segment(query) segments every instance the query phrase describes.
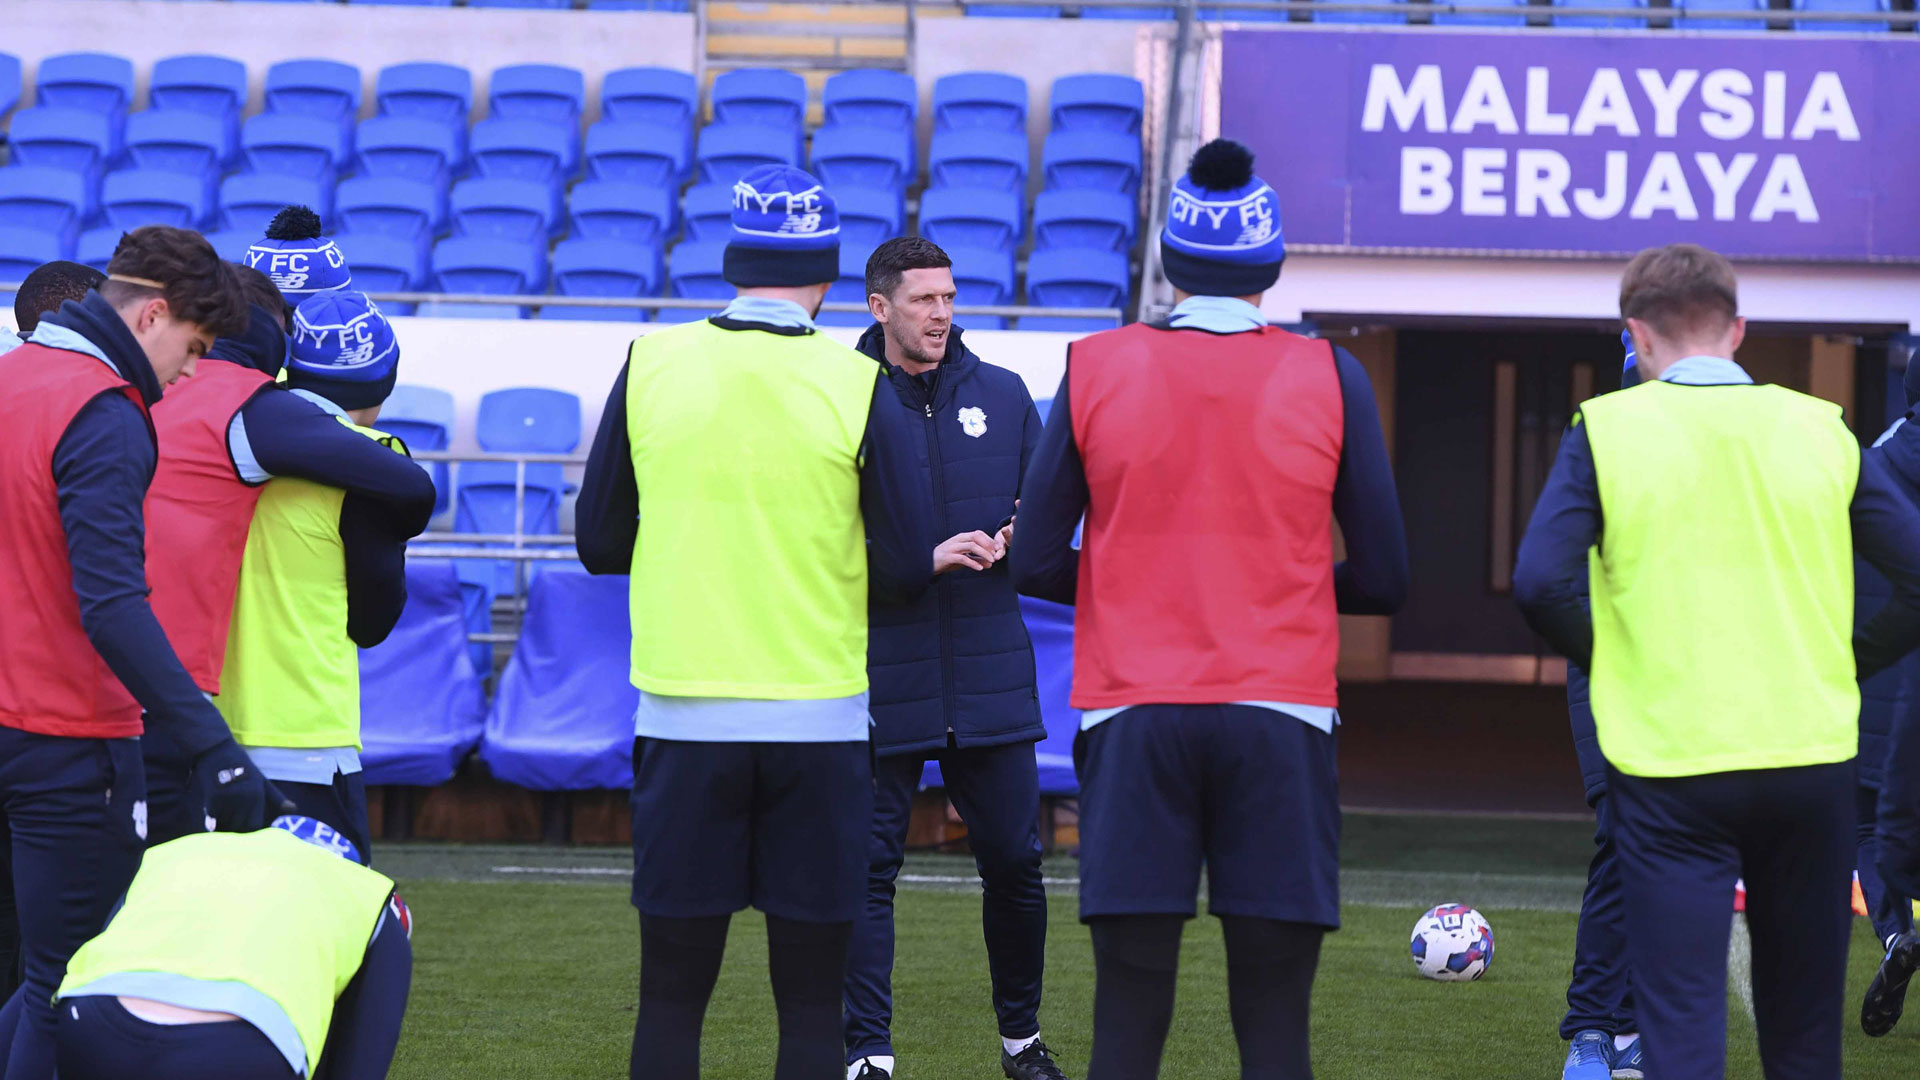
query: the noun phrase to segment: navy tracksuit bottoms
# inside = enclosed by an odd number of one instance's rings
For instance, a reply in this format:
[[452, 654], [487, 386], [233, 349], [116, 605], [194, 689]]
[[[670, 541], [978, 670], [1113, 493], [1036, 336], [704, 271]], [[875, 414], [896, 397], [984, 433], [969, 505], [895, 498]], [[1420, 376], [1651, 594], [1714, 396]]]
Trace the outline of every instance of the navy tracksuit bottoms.
[[138, 738], [100, 739], [56, 737], [0, 727], [0, 842], [8, 851], [24, 956], [24, 983], [0, 1011], [0, 1074], [11, 1080], [52, 1080], [55, 1074], [54, 1013], [50, 1003], [74, 951], [101, 930], [138, 869], [147, 822], [145, 779]]
[[1878, 853], [1877, 830], [1879, 790], [1861, 784], [1856, 790], [1857, 869], [1864, 899], [1878, 940], [1884, 944], [1889, 937], [1910, 932], [1914, 927], [1911, 899], [1891, 892], [1880, 877], [1877, 865]]
[[1568, 1009], [1560, 1028], [1561, 1039], [1570, 1040], [1582, 1030], [1601, 1030], [1613, 1036], [1637, 1032], [1634, 1008], [1612, 802], [1603, 789], [1594, 799], [1595, 823], [1595, 846], [1579, 916], [1572, 976], [1567, 995]]
[[891, 1033], [895, 882], [903, 862], [913, 800], [926, 759], [937, 756], [948, 793], [966, 826], [984, 889], [982, 918], [999, 1032], [1005, 1038], [1025, 1038], [1038, 1033], [1048, 912], [1042, 879], [1037, 764], [1031, 742], [991, 747], [941, 750], [936, 754], [905, 754], [876, 760], [875, 796], [864, 914], [855, 924], [845, 992], [847, 1060], [894, 1055]]
[[1721, 1080], [1725, 1076], [1728, 951], [1735, 878], [1745, 877], [1752, 952], [1752, 993], [1761, 1059], [1767, 1080], [1837, 1080], [1841, 1075], [1841, 1046], [1856, 826], [1854, 762], [1722, 773], [1680, 778], [1640, 778], [1609, 769], [1609, 797], [1614, 803], [1619, 870], [1639, 1026], [1648, 1059], [1657, 1062], [1662, 1080]]

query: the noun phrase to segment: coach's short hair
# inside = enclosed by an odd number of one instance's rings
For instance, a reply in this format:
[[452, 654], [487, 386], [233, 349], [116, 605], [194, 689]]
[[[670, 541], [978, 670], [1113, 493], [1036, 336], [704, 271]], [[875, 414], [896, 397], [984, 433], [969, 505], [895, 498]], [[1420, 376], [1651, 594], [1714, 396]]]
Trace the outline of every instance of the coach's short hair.
[[243, 297], [248, 304], [260, 306], [275, 315], [281, 322], [283, 331], [288, 327], [292, 307], [268, 274], [243, 263], [231, 263]]
[[1642, 319], [1661, 335], [1668, 338], [1699, 332], [1721, 332], [1736, 319], [1738, 312], [1736, 275], [1724, 256], [1696, 244], [1678, 243], [1641, 251], [1629, 262], [1620, 283], [1619, 304], [1621, 319]]
[[865, 287], [868, 295], [878, 294], [889, 299], [899, 286], [906, 271], [917, 269], [951, 268], [951, 259], [943, 249], [923, 237], [906, 236], [893, 238], [879, 245], [870, 256], [865, 269]]
[[98, 288], [104, 298], [116, 306], [158, 295], [167, 301], [172, 316], [207, 330], [214, 338], [241, 336], [250, 324], [248, 305], [235, 265], [222, 260], [206, 238], [193, 230], [151, 224], [124, 233], [108, 265], [107, 280]]
[[80, 301], [104, 279], [105, 275], [86, 265], [70, 261], [60, 260], [41, 265], [27, 275], [14, 299], [13, 308], [17, 329], [23, 334], [33, 331], [44, 313], [57, 312], [66, 300]]

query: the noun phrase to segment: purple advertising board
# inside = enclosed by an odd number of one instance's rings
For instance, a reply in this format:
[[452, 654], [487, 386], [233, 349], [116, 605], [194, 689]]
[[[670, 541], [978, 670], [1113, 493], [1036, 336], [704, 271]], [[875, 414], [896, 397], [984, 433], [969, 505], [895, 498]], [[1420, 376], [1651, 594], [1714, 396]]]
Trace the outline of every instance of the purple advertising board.
[[1340, 248], [1610, 255], [1686, 239], [1744, 258], [1920, 262], [1920, 42], [1817, 35], [1539, 34], [1303, 30], [1225, 32], [1220, 106], [1221, 134], [1248, 143], [1257, 154], [1259, 173], [1277, 189], [1287, 242]]

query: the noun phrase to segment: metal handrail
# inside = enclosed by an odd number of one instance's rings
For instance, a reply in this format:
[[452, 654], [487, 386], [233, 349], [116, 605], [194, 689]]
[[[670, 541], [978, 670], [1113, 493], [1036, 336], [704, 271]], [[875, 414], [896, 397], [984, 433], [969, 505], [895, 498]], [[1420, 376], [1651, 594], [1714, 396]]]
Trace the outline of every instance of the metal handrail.
[[[454, 294], [419, 292], [376, 292], [367, 294], [378, 303], [451, 303], [521, 307], [638, 308], [715, 311], [726, 305], [726, 300], [667, 297], [583, 297], [537, 294], [518, 295], [488, 294]], [[980, 305], [958, 304], [954, 309], [958, 316], [1120, 318], [1121, 309], [1108, 307], [1052, 307], [1021, 305]], [[844, 301], [828, 301], [821, 306], [825, 312], [867, 312], [866, 305]], [[12, 287], [0, 283], [0, 292]]]

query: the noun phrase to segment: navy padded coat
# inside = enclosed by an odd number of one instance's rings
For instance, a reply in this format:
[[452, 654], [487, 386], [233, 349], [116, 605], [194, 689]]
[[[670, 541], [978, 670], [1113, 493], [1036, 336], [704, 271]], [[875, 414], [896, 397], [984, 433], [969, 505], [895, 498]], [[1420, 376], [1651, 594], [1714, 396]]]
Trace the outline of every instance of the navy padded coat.
[[[942, 575], [914, 601], [903, 605], [870, 600], [869, 672], [875, 749], [880, 756], [937, 750], [952, 744], [965, 749], [1039, 740], [1045, 736], [1037, 696], [1033, 652], [1006, 560], [986, 571], [954, 570]], [[928, 532], [939, 542], [968, 530], [992, 534], [1013, 512], [1026, 464], [1041, 435], [1041, 418], [1020, 375], [982, 361], [964, 346], [959, 326], [949, 331], [946, 355], [928, 389], [928, 382], [885, 363], [883, 330], [876, 324], [863, 335], [857, 348], [884, 366], [899, 407], [919, 423], [925, 435], [917, 450], [920, 468], [932, 492], [935, 520]], [[888, 398], [877, 393], [875, 408]]]

